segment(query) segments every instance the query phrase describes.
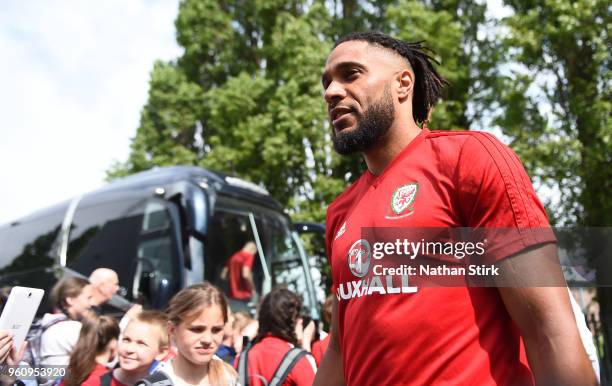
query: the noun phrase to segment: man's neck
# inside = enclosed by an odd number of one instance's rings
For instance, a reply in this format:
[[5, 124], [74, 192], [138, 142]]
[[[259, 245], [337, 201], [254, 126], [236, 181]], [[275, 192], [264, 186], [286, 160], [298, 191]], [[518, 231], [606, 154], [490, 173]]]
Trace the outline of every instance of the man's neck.
[[381, 139], [381, 143], [370, 149], [362, 153], [369, 171], [376, 176], [382, 174], [385, 169], [400, 152], [421, 133], [421, 129], [413, 122], [406, 127], [391, 127], [387, 135]]
[[141, 370], [130, 371], [126, 371], [120, 368], [118, 368], [113, 371], [113, 376], [120, 382], [126, 385], [131, 385], [136, 384], [139, 380], [144, 378], [148, 376], [148, 368]]

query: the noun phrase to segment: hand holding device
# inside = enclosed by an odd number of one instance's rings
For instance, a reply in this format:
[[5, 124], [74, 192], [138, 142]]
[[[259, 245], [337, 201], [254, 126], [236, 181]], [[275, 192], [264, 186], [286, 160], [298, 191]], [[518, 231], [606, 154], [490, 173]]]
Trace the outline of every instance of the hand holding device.
[[4, 361], [10, 352], [10, 345], [5, 357], [2, 357], [4, 352], [2, 344], [4, 343], [7, 335], [11, 336], [14, 349], [16, 353], [22, 351], [22, 345], [26, 337], [44, 294], [44, 290], [33, 288], [14, 286], [11, 291], [0, 318], [0, 332], [5, 331], [5, 337], [0, 336], [0, 360]]

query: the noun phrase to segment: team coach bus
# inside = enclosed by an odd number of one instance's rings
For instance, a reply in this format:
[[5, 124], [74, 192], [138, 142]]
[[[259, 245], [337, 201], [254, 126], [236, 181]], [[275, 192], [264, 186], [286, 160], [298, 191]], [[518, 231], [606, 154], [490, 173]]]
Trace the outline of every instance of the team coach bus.
[[194, 167], [176, 166], [154, 169], [118, 180], [90, 193], [39, 211], [0, 227], [0, 286], [19, 285], [50, 289], [59, 276], [66, 274], [87, 276], [97, 267], [108, 267], [118, 272], [123, 299], [156, 308], [164, 307], [172, 295], [185, 286], [207, 280], [223, 288], [227, 287], [220, 274], [229, 257], [249, 241], [254, 241], [257, 247], [252, 271], [257, 294], [263, 296], [275, 285], [284, 284], [304, 297], [304, 302], [311, 317], [318, 320], [317, 301], [306, 255], [299, 239], [282, 207], [261, 187], [244, 180]]

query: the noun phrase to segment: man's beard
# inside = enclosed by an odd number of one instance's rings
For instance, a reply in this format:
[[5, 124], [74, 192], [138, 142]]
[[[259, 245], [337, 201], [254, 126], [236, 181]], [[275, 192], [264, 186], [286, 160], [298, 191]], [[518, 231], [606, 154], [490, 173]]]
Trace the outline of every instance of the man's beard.
[[381, 139], [386, 135], [394, 120], [395, 112], [392, 95], [388, 84], [383, 91], [383, 95], [366, 110], [363, 115], [359, 115], [357, 127], [351, 130], [343, 130], [338, 133], [336, 133], [332, 125], [332, 139], [334, 148], [336, 152], [342, 155], [365, 151], [380, 143]]

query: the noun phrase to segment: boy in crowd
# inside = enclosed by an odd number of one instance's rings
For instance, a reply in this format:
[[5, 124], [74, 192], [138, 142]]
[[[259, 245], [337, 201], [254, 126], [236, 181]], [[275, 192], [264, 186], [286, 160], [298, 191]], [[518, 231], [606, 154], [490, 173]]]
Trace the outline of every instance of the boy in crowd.
[[119, 367], [101, 377], [101, 386], [122, 386], [133, 385], [139, 380], [147, 376], [154, 362], [163, 360], [169, 352], [169, 339], [167, 331], [167, 317], [160, 311], [142, 311], [129, 322], [118, 345]]

